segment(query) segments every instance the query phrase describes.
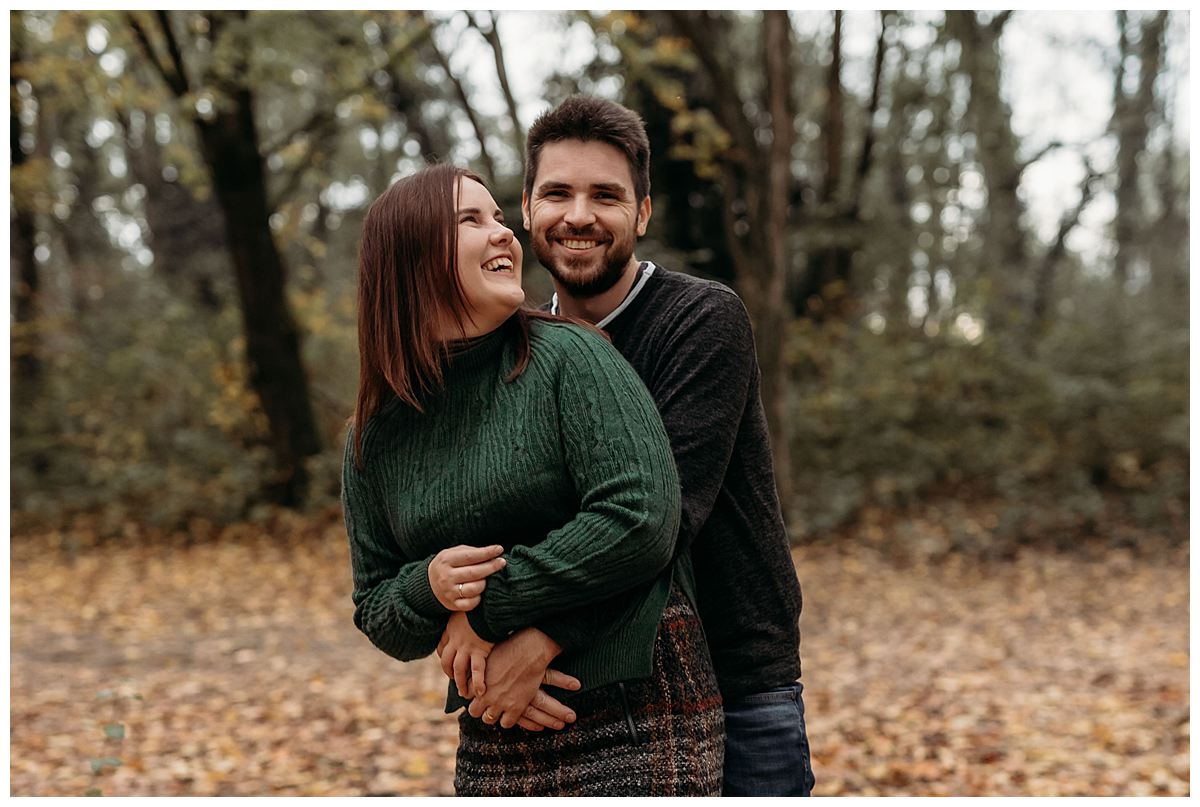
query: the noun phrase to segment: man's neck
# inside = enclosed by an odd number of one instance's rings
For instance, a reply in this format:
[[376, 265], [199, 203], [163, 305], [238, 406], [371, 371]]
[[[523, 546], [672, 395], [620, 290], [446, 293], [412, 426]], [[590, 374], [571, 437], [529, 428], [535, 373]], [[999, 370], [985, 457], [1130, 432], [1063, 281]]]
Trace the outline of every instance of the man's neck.
[[601, 294], [591, 297], [574, 297], [555, 280], [553, 285], [558, 298], [558, 313], [562, 315], [582, 319], [593, 324], [600, 321], [620, 305], [631, 289], [637, 277], [637, 270], [640, 262], [632, 256], [621, 277], [613, 287]]

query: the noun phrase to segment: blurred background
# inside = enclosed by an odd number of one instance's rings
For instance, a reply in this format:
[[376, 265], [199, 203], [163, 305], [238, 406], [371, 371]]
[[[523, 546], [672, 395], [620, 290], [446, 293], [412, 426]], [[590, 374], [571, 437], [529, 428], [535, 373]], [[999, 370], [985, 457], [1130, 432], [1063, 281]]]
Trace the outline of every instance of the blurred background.
[[[349, 624], [349, 575], [337, 507], [345, 424], [356, 388], [355, 245], [368, 204], [392, 182], [431, 159], [470, 165], [518, 223], [525, 131], [539, 113], [576, 91], [613, 98], [644, 116], [652, 143], [653, 220], [636, 253], [670, 268], [718, 279], [740, 292], [754, 318], [778, 479], [806, 595], [804, 659], [819, 792], [1177, 793], [1188, 789], [1187, 612], [1190, 16], [1186, 12], [10, 12], [11, 514], [13, 564], [13, 791], [76, 794], [101, 776], [109, 793], [447, 792], [453, 721], [431, 724], [436, 754], [387, 769], [306, 757], [302, 774], [275, 780], [291, 745], [277, 737], [215, 764], [214, 746], [180, 741], [131, 752], [125, 729], [150, 702], [269, 725], [271, 712], [217, 706], [203, 685], [180, 692], [178, 671], [206, 670], [199, 644], [169, 645], [194, 630], [211, 638], [211, 676], [242, 663], [263, 671], [299, 670], [296, 642], [359, 669], [405, 670], [431, 699], [405, 725], [438, 719], [439, 678], [386, 663]], [[952, 661], [1000, 653], [940, 693], [895, 690], [890, 640], [953, 614], [959, 650], [927, 657], [946, 681]], [[1030, 705], [1020, 730], [995, 690], [1006, 675], [1041, 669], [1052, 691], [1066, 674], [1049, 660], [1071, 665], [1083, 687], [1071, 715], [1102, 704], [1096, 723], [1068, 729]], [[323, 722], [350, 744], [393, 740], [394, 721], [377, 737], [361, 687], [357, 712], [316, 717], [280, 694], [284, 722]], [[1016, 734], [1046, 720], [1035, 746], [1075, 749], [1057, 763], [1030, 752], [1016, 760]], [[306, 679], [313, 709], [329, 709], [328, 664]], [[545, 301], [550, 282], [526, 249], [528, 298]], [[63, 664], [76, 683], [42, 687], [46, 664]], [[878, 747], [913, 706], [913, 736]], [[963, 691], [976, 687], [980, 714], [957, 721]], [[45, 598], [55, 592], [61, 607], [45, 617]], [[1101, 718], [1124, 709], [1126, 728]]]

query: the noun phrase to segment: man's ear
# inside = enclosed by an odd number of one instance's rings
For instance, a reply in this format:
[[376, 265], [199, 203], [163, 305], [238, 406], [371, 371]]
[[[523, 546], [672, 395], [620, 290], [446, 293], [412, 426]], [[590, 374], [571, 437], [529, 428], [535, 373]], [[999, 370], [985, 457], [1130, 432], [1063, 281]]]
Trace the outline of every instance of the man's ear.
[[527, 232], [531, 230], [531, 221], [529, 207], [529, 199], [527, 191], [523, 190], [521, 198], [521, 209], [523, 226]]
[[636, 232], [639, 237], [645, 235], [652, 211], [651, 201], [648, 195], [640, 203], [638, 212]]

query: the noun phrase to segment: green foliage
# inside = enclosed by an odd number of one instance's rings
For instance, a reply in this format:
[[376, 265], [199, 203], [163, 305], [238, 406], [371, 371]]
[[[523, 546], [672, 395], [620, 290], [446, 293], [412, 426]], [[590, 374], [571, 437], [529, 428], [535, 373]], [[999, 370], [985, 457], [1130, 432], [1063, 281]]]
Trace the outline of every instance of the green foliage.
[[[1186, 533], [1188, 478], [1188, 407], [1187, 328], [1146, 319], [1126, 337], [1091, 309], [1063, 319], [1034, 356], [1026, 356], [987, 336], [976, 345], [948, 330], [932, 338], [908, 327], [879, 334], [864, 329], [797, 327], [790, 344], [800, 379], [793, 392], [793, 445], [802, 536], [815, 537], [853, 519], [867, 506], [905, 509], [926, 502], [998, 502], [992, 536], [1001, 542], [1027, 538], [1104, 534], [1103, 524], [1118, 517], [1181, 539]], [[969, 544], [979, 538], [963, 535], [959, 543]], [[1104, 299], [1101, 290], [1094, 287], [1092, 300]]]
[[[76, 512], [101, 512], [108, 529], [115, 532], [126, 518], [159, 526], [179, 526], [196, 517], [220, 522], [242, 518], [255, 506], [271, 467], [264, 416], [248, 387], [238, 314], [230, 307], [214, 315], [173, 298], [156, 279], [135, 274], [116, 281], [109, 294], [84, 315], [54, 321], [52, 343], [42, 348], [47, 380], [36, 392], [17, 385], [14, 390], [12, 469], [13, 508], [46, 519]], [[340, 436], [354, 389], [353, 307], [345, 302], [324, 309], [323, 296], [303, 305], [301, 322], [314, 318], [307, 344], [311, 356], [322, 364], [319, 408], [330, 456], [316, 458], [321, 495], [337, 495], [329, 466], [340, 459]]]
[[[13, 512], [45, 518], [98, 511], [112, 533], [128, 520], [168, 527], [253, 517], [273, 469], [264, 417], [250, 387], [236, 287], [194, 126], [200, 99], [220, 107], [239, 85], [252, 90], [271, 198], [273, 238], [287, 257], [289, 304], [297, 320], [324, 452], [308, 460], [311, 504], [330, 502], [340, 491], [341, 438], [357, 384], [353, 284], [357, 235], [366, 201], [429, 156], [463, 162], [479, 152], [456, 92], [427, 45], [460, 46], [473, 36], [457, 13], [337, 12], [170, 13], [194, 87], [177, 101], [137, 41], [129, 20], [139, 18], [160, 61], [169, 51], [152, 12], [36, 12], [14, 14], [14, 95], [25, 132], [37, 143], [12, 175], [12, 197], [38, 217], [40, 320], [14, 324], [14, 353], [33, 343], [44, 369], [37, 383], [14, 376], [11, 467]], [[797, 108], [790, 231], [762, 235], [786, 239], [795, 288], [814, 268], [813, 256], [839, 247], [853, 254], [853, 273], [835, 283], [849, 301], [847, 319], [795, 324], [791, 339], [793, 439], [798, 534], [820, 536], [874, 508], [911, 508], [936, 503], [959, 546], [1039, 535], [1103, 534], [1121, 519], [1181, 536], [1186, 528], [1188, 474], [1187, 147], [1165, 148], [1174, 111], [1169, 104], [1140, 165], [1147, 222], [1137, 245], [1150, 276], [1140, 288], [1115, 289], [1105, 262], [1084, 275], [1071, 251], [1053, 266], [1041, 262], [1048, 249], [1026, 225], [1011, 228], [1022, 244], [1018, 266], [1000, 246], [1008, 239], [981, 226], [996, 209], [983, 159], [989, 146], [969, 123], [970, 82], [962, 82], [961, 49], [933, 14], [897, 14], [890, 24], [879, 114], [866, 114], [870, 55], [844, 48], [842, 125], [831, 126], [829, 15], [796, 14], [793, 93]], [[595, 58], [546, 79], [539, 96], [552, 103], [576, 88], [621, 99], [646, 117], [654, 156], [655, 217], [638, 253], [724, 280], [744, 291], [731, 241], [756, 205], [758, 176], [738, 188], [722, 188], [720, 166], [746, 159], [723, 124], [702, 55], [720, 53], [728, 75], [750, 129], [761, 142], [771, 122], [762, 106], [761, 19], [757, 12], [707, 12], [712, 47], [694, 47], [668, 12], [577, 13], [542, 20], [563, 30], [585, 21], [595, 32]], [[493, 190], [515, 220], [520, 166], [496, 114], [478, 116], [502, 174]], [[1007, 274], [1024, 279], [1011, 296], [1020, 300], [1045, 275], [1046, 329], [1027, 339], [1019, 332], [1029, 313], [1000, 300]], [[962, 313], [993, 312], [1012, 306], [1008, 333], [964, 338], [954, 324]], [[861, 189], [861, 217], [842, 213], [869, 123], [876, 138]], [[840, 137], [841, 189], [823, 202], [831, 133]], [[457, 52], [451, 62], [475, 102], [487, 91]], [[968, 511], [979, 500], [991, 503], [983, 523]]]

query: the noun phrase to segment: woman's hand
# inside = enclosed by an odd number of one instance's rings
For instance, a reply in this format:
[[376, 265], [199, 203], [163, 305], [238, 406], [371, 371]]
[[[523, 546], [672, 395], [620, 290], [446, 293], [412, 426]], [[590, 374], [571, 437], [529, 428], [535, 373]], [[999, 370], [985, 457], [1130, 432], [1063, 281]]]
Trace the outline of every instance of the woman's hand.
[[500, 556], [503, 552], [503, 546], [475, 547], [460, 545], [440, 551], [430, 563], [427, 572], [430, 586], [435, 596], [444, 607], [452, 611], [470, 611], [479, 604], [481, 595], [486, 586], [485, 578], [506, 566], [506, 560]]
[[494, 645], [482, 639], [473, 631], [464, 612], [460, 611], [451, 615], [437, 650], [443, 671], [454, 680], [460, 697], [479, 697], [486, 691], [485, 680], [486, 660]]

